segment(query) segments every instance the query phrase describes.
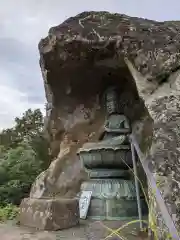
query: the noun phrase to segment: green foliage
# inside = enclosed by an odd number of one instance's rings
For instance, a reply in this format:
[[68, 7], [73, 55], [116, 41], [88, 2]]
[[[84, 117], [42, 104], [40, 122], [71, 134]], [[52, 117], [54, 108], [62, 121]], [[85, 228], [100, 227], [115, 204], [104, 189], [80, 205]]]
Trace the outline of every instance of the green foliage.
[[3, 206], [1, 207], [0, 208], [0, 221], [12, 220], [15, 219], [19, 212], [19, 208], [18, 207], [11, 204], [7, 204], [4, 208]]
[[1, 132], [0, 137], [0, 145], [4, 146], [6, 149], [15, 147], [21, 142], [25, 140], [31, 142], [38, 138], [42, 137], [43, 131], [43, 116], [40, 110], [38, 109], [37, 109], [33, 111], [29, 108], [23, 115], [21, 118], [15, 118], [15, 125], [13, 128], [5, 129]]
[[16, 148], [12, 149], [9, 150], [6, 154], [4, 159], [5, 160], [0, 163], [0, 171], [2, 174], [0, 178], [1, 178], [0, 192], [0, 202], [3, 203], [8, 203], [19, 204], [20, 201], [22, 197], [24, 197], [29, 193], [30, 187], [32, 183], [35, 179], [38, 174], [43, 170], [43, 162], [39, 159], [38, 159], [37, 155], [30, 145], [24, 142], [20, 144]]
[[34, 111], [30, 109], [23, 114], [22, 118], [15, 118], [15, 126], [12, 128], [3, 130], [0, 134], [0, 205], [13, 204], [17, 205], [20, 203], [21, 199], [29, 195], [30, 188], [36, 177], [40, 172], [44, 171], [48, 166], [50, 162], [50, 158], [48, 153], [49, 145], [47, 141], [43, 135], [43, 116], [39, 108]]

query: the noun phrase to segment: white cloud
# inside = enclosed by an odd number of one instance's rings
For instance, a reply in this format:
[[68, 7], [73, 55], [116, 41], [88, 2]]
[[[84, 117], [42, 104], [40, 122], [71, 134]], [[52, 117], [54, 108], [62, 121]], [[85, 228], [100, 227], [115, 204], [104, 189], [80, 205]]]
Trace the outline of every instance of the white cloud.
[[6, 128], [12, 126], [14, 122], [14, 118], [21, 115], [23, 112], [29, 108], [35, 109], [38, 108], [44, 109], [44, 107], [43, 103], [41, 104], [35, 104], [37, 103], [32, 104], [31, 102], [28, 102], [26, 94], [11, 88], [7, 86], [1, 85], [0, 86], [0, 101], [1, 105], [0, 110], [0, 128]]
[[179, 19], [179, 0], [158, 0], [138, 0], [134, 1], [130, 0], [99, 0], [101, 1], [93, 0], [75, 0], [77, 1], [69, 0], [0, 0], [0, 27], [1, 31], [0, 36], [0, 117], [0, 128], [11, 126], [13, 122], [14, 117], [18, 116], [28, 108], [34, 108], [39, 107], [43, 108], [45, 102], [43, 85], [38, 60], [39, 59], [37, 46], [40, 39], [46, 36], [50, 27], [59, 24], [67, 18], [83, 11], [94, 10], [94, 11], [105, 10], [112, 12], [124, 13], [129, 15], [149, 18], [158, 20], [175, 19]]
[[14, 118], [21, 115], [23, 112], [29, 108], [35, 109], [36, 108], [40, 108], [43, 112], [44, 110], [44, 103], [33, 103], [28, 101], [28, 94], [13, 87], [12, 82], [12, 77], [13, 77], [10, 72], [4, 71], [2, 70], [4, 69], [0, 69], [0, 78], [1, 76], [0, 85], [0, 129], [10, 127], [12, 126], [14, 122]]

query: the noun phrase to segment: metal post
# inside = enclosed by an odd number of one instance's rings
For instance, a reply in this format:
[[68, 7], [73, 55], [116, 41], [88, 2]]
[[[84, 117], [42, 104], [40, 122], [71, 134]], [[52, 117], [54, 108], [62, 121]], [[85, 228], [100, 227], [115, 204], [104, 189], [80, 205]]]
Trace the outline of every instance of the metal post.
[[139, 185], [137, 175], [137, 168], [136, 164], [135, 151], [133, 144], [131, 142], [131, 149], [132, 155], [133, 167], [135, 182], [136, 194], [137, 200], [138, 212], [140, 223], [140, 230], [144, 229], [143, 228], [142, 215], [142, 211], [140, 198]]

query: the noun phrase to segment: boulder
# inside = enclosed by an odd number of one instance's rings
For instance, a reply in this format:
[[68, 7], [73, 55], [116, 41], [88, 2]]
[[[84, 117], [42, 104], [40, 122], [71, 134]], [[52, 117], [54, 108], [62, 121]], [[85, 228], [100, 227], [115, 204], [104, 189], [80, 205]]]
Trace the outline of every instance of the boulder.
[[76, 154], [77, 150], [87, 141], [97, 142], [105, 119], [102, 102], [102, 93], [107, 86], [116, 85], [120, 94], [121, 111], [129, 118], [135, 136], [145, 157], [152, 159], [150, 168], [152, 173], [157, 180], [165, 202], [177, 228], [180, 223], [180, 176], [179, 172], [180, 166], [180, 138], [179, 134], [180, 110], [179, 102], [180, 98], [180, 51], [180, 21], [159, 22], [140, 18], [131, 17], [121, 14], [113, 14], [106, 12], [84, 12], [68, 19], [60, 25], [50, 29], [47, 37], [39, 42], [40, 64], [44, 83], [47, 101], [47, 107], [45, 125], [46, 134], [51, 144], [51, 151], [53, 160], [49, 168], [39, 176], [33, 185], [30, 194], [31, 198], [58, 197], [74, 197], [80, 190], [80, 185], [87, 177]]
[[41, 199], [25, 198], [22, 202], [20, 208], [20, 219], [19, 217], [20, 224], [25, 226], [32, 227], [42, 230], [51, 230], [51, 231], [64, 229], [72, 227], [79, 224], [79, 204], [77, 199]]

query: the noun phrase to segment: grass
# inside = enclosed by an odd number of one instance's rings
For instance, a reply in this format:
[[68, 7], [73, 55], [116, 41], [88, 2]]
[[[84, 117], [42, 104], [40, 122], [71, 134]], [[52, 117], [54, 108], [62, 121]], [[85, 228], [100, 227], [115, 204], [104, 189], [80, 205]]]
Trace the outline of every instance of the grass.
[[0, 206], [0, 222], [4, 222], [8, 220], [11, 220], [16, 219], [16, 218], [19, 213], [19, 208], [17, 206], [10, 204], [5, 205], [7, 206]]

